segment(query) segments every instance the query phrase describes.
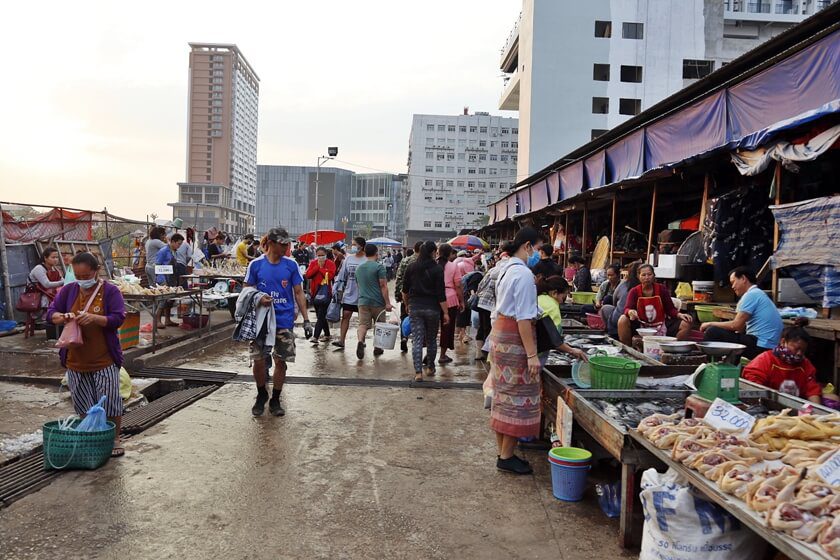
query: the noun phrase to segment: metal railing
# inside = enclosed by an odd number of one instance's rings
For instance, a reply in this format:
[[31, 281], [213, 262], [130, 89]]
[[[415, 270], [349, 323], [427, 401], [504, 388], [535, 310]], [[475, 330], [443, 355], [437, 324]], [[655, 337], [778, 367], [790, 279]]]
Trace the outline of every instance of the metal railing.
[[519, 26], [521, 22], [522, 16], [521, 11], [511, 31], [508, 36], [504, 45], [500, 51], [500, 54], [503, 55], [507, 52], [515, 38], [518, 37], [518, 32]]
[[752, 13], [771, 13], [771, 6], [769, 3], [759, 2], [749, 2], [747, 5], [747, 12]]

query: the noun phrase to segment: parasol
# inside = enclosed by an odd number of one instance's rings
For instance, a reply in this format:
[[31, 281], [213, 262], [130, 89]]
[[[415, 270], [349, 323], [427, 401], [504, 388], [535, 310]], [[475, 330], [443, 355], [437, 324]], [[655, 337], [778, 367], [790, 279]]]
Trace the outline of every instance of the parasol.
[[385, 237], [378, 237], [373, 239], [367, 240], [367, 243], [379, 246], [391, 246], [402, 247], [402, 242], [398, 241]]
[[[317, 243], [322, 245], [335, 243], [335, 242], [344, 240], [346, 236], [343, 232], [332, 230], [317, 230]], [[315, 242], [315, 231], [311, 231], [301, 235], [298, 239], [301, 243], [310, 244]]]
[[484, 250], [489, 248], [489, 244], [485, 241], [474, 235], [459, 235], [449, 240], [447, 243], [457, 249], [482, 249]]

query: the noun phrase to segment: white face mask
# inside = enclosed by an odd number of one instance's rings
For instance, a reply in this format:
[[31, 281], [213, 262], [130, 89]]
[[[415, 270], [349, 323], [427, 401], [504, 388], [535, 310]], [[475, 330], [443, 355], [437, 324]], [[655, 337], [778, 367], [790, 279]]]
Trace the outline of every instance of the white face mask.
[[95, 286], [97, 282], [97, 278], [92, 278], [94, 279], [82, 280], [77, 280], [78, 285], [83, 289], [86, 290], [90, 289]]
[[354, 245], [353, 247], [352, 245], [349, 251], [351, 255], [352, 254], [354, 255], [358, 253], [358, 247]]
[[318, 262], [322, 265], [324, 264], [326, 260], [326, 256], [320, 256], [318, 257], [317, 258]]

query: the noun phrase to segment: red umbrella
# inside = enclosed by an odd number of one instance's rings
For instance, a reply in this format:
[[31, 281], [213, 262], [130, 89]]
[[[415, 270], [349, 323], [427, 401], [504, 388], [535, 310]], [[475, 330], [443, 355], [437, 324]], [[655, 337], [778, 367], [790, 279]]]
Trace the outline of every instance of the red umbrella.
[[[334, 243], [345, 239], [345, 233], [333, 230], [317, 230], [317, 243], [322, 245]], [[301, 235], [298, 239], [301, 243], [310, 244], [316, 242], [315, 236], [316, 232], [312, 231]]]

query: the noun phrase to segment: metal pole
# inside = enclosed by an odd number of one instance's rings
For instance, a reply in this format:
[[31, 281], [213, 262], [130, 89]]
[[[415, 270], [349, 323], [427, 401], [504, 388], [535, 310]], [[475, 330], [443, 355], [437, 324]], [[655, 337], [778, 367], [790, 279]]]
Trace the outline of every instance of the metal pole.
[[8, 262], [7, 249], [3, 221], [3, 214], [2, 205], [0, 205], [0, 264], [2, 267], [3, 279], [4, 295], [6, 303], [6, 319], [10, 320], [14, 320], [13, 313], [13, 305], [11, 291], [10, 278]]
[[314, 218], [314, 242], [317, 247], [318, 241], [318, 214], [319, 178], [319, 174], [321, 162], [321, 158], [318, 156], [316, 167], [315, 199]]

